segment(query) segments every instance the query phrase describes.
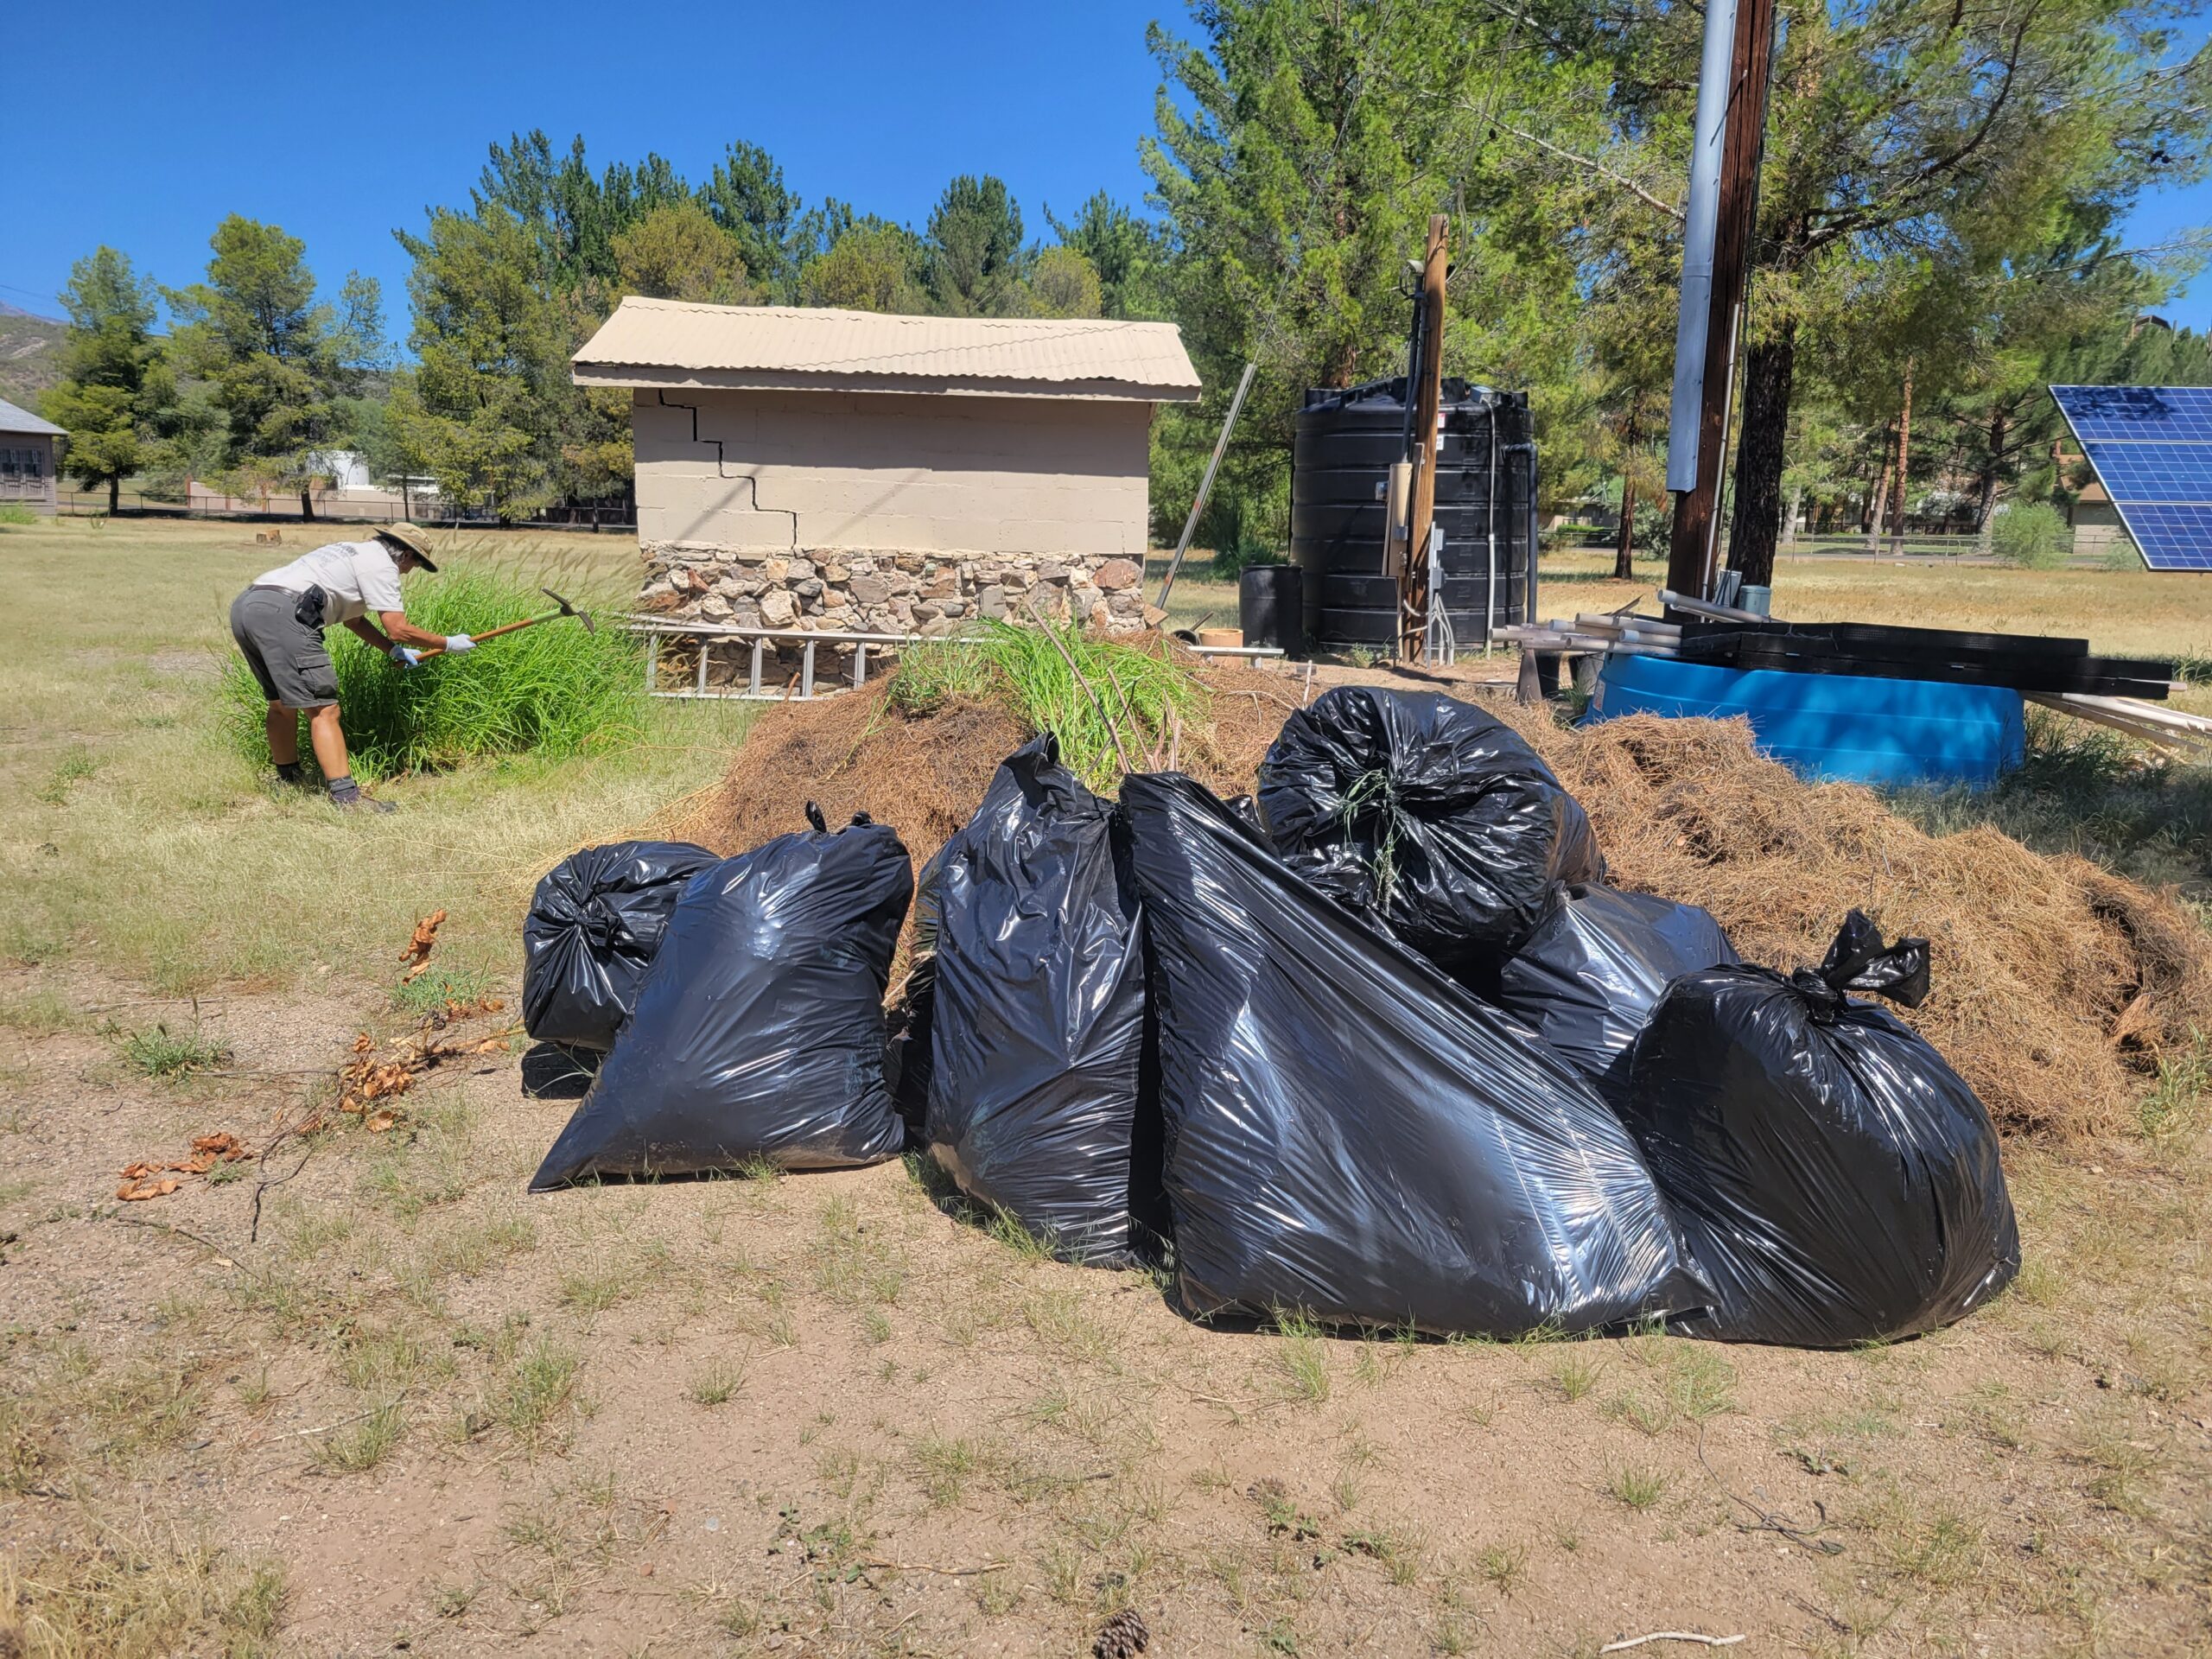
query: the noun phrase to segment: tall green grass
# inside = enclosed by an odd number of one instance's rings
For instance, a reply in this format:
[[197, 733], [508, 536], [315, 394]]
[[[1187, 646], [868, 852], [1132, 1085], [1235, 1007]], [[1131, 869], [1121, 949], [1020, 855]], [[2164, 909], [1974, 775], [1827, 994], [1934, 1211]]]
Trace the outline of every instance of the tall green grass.
[[[340, 627], [326, 633], [339, 683], [343, 726], [356, 774], [372, 779], [442, 769], [474, 759], [528, 752], [555, 759], [634, 742], [642, 734], [645, 703], [640, 643], [609, 622], [593, 633], [564, 618], [490, 641], [470, 653], [435, 658], [413, 669], [402, 669]], [[475, 634], [550, 608], [550, 601], [520, 580], [480, 569], [410, 578], [408, 620], [433, 632]], [[226, 736], [248, 760], [265, 760], [264, 699], [241, 658], [232, 656], [219, 682]]]
[[1050, 628], [987, 620], [977, 632], [957, 640], [924, 641], [904, 648], [888, 690], [893, 703], [911, 715], [925, 715], [959, 701], [1002, 701], [1030, 730], [1056, 734], [1063, 760], [1093, 789], [1109, 791], [1122, 772], [1122, 754], [1136, 770], [1164, 761], [1176, 728], [1205, 715], [1206, 691], [1188, 671], [1166, 656], [1086, 633], [1073, 622]]

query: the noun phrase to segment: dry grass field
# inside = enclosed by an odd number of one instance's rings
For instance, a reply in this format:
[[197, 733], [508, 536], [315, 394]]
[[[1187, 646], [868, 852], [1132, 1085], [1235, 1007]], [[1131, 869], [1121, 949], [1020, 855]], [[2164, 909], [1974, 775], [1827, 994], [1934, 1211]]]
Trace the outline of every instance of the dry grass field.
[[[567, 847], [651, 826], [722, 772], [747, 723], [743, 709], [663, 706], [638, 748], [556, 764], [522, 760], [391, 784], [397, 815], [362, 823], [283, 798], [219, 741], [211, 683], [229, 596], [275, 557], [234, 526], [0, 529], [0, 1655], [1084, 1655], [1110, 1614], [1140, 1614], [1154, 1654], [1588, 1656], [1652, 1631], [1742, 1637], [1738, 1656], [2212, 1654], [2212, 1060], [2177, 1054], [2120, 1134], [2070, 1147], [2007, 1147], [2027, 1263], [2015, 1288], [1965, 1324], [1921, 1341], [1835, 1354], [1725, 1347], [1646, 1332], [1602, 1340], [1503, 1344], [1200, 1327], [1174, 1315], [1151, 1277], [1075, 1269], [957, 1216], [918, 1166], [524, 1194], [580, 1083], [526, 1059], [511, 1033], [520, 915], [537, 874]], [[1777, 599], [1784, 613], [2081, 631], [2106, 650], [2212, 651], [2212, 608], [2183, 578], [1786, 565]], [[386, 1055], [429, 1015], [442, 1052], [386, 1126], [331, 1109], [359, 1033]], [[470, 558], [627, 578], [628, 543], [582, 537], [464, 545]], [[250, 1148], [145, 1203], [117, 1198], [125, 1166], [179, 1162], [216, 1134]], [[1548, 570], [1548, 610], [1622, 603], [1592, 562]], [[399, 952], [417, 918], [448, 910], [433, 973], [402, 989]], [[2139, 855], [2144, 838], [2092, 826], [2077, 841]], [[2202, 847], [2183, 836], [2164, 855], [2202, 876]]]

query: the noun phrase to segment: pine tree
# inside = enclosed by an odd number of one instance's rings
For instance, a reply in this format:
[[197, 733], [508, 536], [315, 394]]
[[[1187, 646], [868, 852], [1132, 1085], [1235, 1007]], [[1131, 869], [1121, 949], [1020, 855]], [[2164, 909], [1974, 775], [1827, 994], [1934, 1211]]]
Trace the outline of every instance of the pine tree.
[[950, 181], [930, 217], [925, 245], [925, 283], [939, 309], [954, 315], [976, 316], [997, 314], [1021, 274], [1023, 228], [1020, 211], [1001, 180], [988, 175], [979, 178], [963, 175]]
[[64, 346], [63, 378], [45, 394], [49, 416], [69, 430], [66, 470], [86, 488], [106, 486], [111, 513], [118, 507], [120, 480], [140, 468], [156, 442], [156, 423], [175, 398], [175, 385], [150, 334], [157, 313], [155, 285], [136, 275], [128, 257], [105, 245], [76, 263], [62, 297], [72, 326]]
[[364, 365], [381, 347], [380, 297], [374, 279], [349, 275], [338, 307], [315, 301], [316, 283], [304, 259], [304, 243], [276, 227], [232, 214], [216, 231], [206, 281], [165, 295], [179, 321], [172, 348], [181, 368], [212, 383], [213, 402], [225, 419], [223, 460], [231, 475], [255, 485], [297, 490], [304, 518], [313, 518], [312, 485], [329, 470], [329, 454], [346, 442], [352, 425], [344, 400], [359, 391]]

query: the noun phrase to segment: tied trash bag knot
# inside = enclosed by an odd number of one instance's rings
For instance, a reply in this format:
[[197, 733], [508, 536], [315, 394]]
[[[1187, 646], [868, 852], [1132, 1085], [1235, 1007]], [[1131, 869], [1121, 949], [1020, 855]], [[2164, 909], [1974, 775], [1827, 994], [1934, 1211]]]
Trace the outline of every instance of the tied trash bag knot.
[[[817, 833], [830, 833], [825, 816], [817, 804], [809, 799], [804, 804], [804, 812], [810, 827]], [[849, 828], [863, 828], [872, 825], [874, 822], [871, 815], [863, 810], [852, 814]]]
[[1807, 1000], [1815, 1020], [1829, 1021], [1847, 1004], [1847, 992], [1856, 991], [1881, 995], [1907, 1008], [1917, 1008], [1925, 1000], [1930, 990], [1930, 942], [1925, 938], [1900, 938], [1891, 945], [1884, 945], [1878, 926], [1855, 907], [1848, 914], [1819, 969], [1796, 969], [1789, 977], [1790, 986]]
[[1298, 874], [1328, 897], [1382, 925], [1395, 938], [1462, 981], [1480, 984], [1541, 918], [1554, 883], [1599, 880], [1605, 866], [1584, 810], [1521, 736], [1490, 714], [1439, 694], [1354, 685], [1337, 688], [1288, 717], [1258, 772], [1257, 814], [1274, 849]]
[[627, 1021], [680, 895], [694, 876], [719, 861], [707, 849], [686, 842], [632, 841], [582, 849], [561, 861], [538, 884], [524, 925], [524, 965], [521, 1003], [525, 1028], [533, 1039], [575, 1049], [607, 1052]]

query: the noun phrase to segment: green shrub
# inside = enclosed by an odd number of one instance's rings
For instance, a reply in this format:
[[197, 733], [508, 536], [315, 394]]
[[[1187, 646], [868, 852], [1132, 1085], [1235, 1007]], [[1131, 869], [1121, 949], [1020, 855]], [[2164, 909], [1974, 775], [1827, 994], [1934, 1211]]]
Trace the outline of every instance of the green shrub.
[[23, 526], [35, 525], [41, 522], [41, 517], [31, 509], [18, 503], [0, 504], [0, 525], [16, 525]]
[[[493, 640], [465, 655], [440, 657], [404, 671], [340, 627], [326, 633], [337, 677], [344, 728], [355, 775], [370, 779], [448, 767], [469, 760], [524, 752], [558, 757], [633, 742], [642, 733], [645, 700], [640, 641], [609, 623], [589, 633], [577, 621], [559, 620]], [[439, 633], [480, 632], [549, 608], [544, 595], [516, 582], [480, 571], [456, 571], [410, 580], [409, 620]], [[265, 760], [264, 700], [241, 658], [231, 658], [219, 685], [228, 734], [240, 753], [255, 761]]]
[[2072, 531], [2062, 513], [2046, 503], [2012, 502], [1998, 512], [1991, 524], [1992, 546], [1998, 558], [2022, 569], [2049, 569], [2064, 566], [2072, 550]]

